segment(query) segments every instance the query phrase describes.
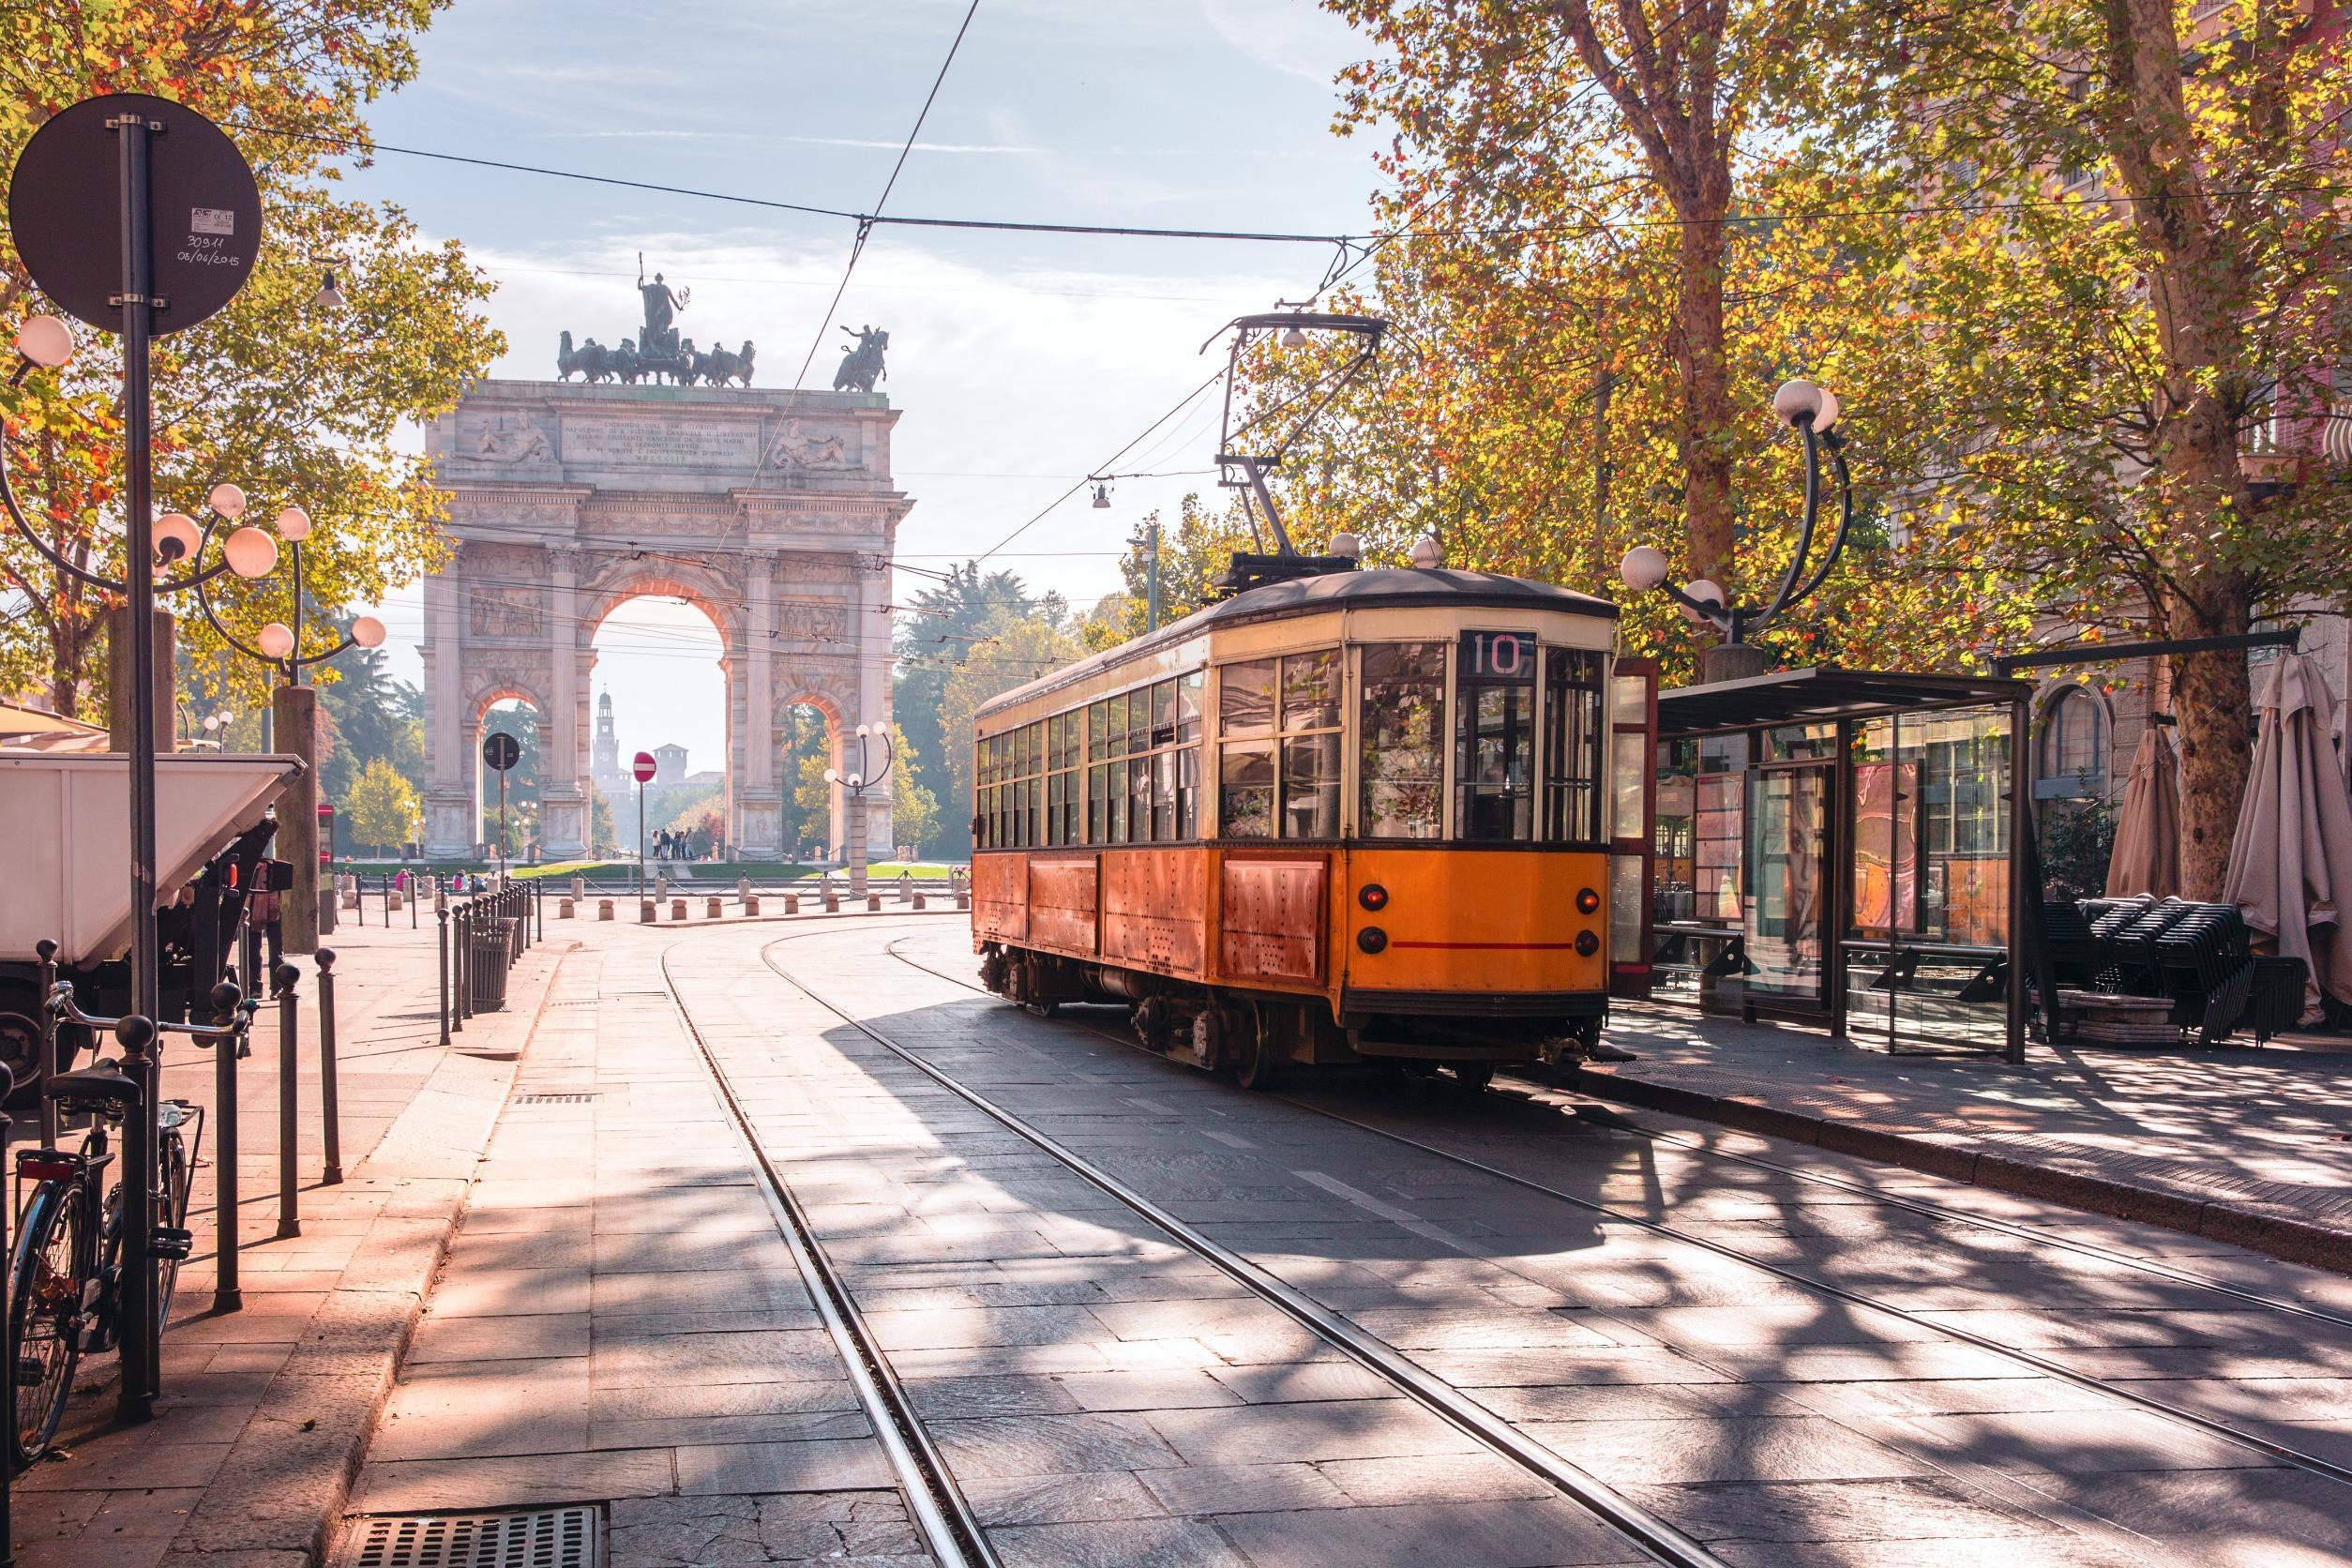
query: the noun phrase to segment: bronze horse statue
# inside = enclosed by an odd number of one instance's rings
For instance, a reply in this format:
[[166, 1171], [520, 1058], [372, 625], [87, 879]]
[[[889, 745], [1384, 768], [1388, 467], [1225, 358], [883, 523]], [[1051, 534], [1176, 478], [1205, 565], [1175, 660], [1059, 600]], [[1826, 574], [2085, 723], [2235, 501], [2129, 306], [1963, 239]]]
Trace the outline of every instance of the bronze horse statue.
[[701, 368], [701, 376], [709, 384], [722, 386], [738, 378], [746, 387], [750, 384], [753, 367], [754, 346], [751, 340], [745, 339], [740, 353], [729, 352], [722, 346], [714, 349], [706, 357]]
[[571, 332], [567, 330], [561, 333], [558, 361], [559, 381], [568, 381], [574, 373], [580, 373], [586, 382], [595, 383], [611, 379], [615, 372], [611, 365], [611, 353], [590, 337], [579, 350], [574, 350]]

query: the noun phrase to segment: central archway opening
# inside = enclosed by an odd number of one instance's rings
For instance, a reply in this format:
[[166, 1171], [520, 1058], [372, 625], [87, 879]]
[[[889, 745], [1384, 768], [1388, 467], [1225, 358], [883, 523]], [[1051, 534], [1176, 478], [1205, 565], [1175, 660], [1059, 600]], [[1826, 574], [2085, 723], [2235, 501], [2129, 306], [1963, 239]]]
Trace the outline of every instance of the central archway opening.
[[[729, 835], [731, 736], [724, 632], [712, 611], [669, 584], [650, 586], [619, 600], [603, 615], [593, 635], [592, 708], [600, 726], [609, 697], [613, 757], [610, 771], [601, 754], [593, 761], [596, 788], [607, 804], [618, 856], [632, 859], [642, 846], [649, 860], [710, 859], [726, 852]], [[628, 770], [638, 752], [653, 753], [658, 772], [643, 792], [644, 816], [638, 819], [639, 792]]]

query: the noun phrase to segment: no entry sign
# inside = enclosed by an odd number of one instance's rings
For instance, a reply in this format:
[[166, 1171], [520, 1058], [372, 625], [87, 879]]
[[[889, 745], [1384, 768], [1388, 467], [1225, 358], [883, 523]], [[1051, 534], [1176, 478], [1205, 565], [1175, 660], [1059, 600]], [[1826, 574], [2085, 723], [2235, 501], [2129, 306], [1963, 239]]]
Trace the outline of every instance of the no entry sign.
[[657, 771], [656, 760], [651, 753], [641, 751], [635, 755], [632, 766], [633, 777], [641, 784], [652, 782]]

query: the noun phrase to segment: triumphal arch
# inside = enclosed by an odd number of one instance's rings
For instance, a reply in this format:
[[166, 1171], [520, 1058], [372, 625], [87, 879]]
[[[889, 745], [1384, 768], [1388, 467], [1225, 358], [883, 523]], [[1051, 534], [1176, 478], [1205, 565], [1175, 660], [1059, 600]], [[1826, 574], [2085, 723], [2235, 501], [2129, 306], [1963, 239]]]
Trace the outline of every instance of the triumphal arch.
[[[428, 431], [428, 450], [449, 498], [453, 556], [425, 581], [426, 852], [460, 856], [481, 840], [479, 740], [484, 716], [498, 701], [520, 698], [539, 715], [541, 852], [550, 858], [582, 854], [589, 845], [592, 643], [600, 622], [620, 604], [641, 596], [681, 596], [700, 608], [720, 631], [728, 715], [726, 818], [737, 857], [776, 858], [788, 843], [780, 739], [792, 706], [808, 703], [825, 714], [837, 750], [859, 723], [888, 723], [892, 653], [889, 573], [897, 525], [912, 505], [891, 480], [890, 434], [897, 415], [871, 386], [880, 370], [880, 333], [862, 339], [829, 392], [792, 392], [726, 384], [751, 376], [752, 347], [699, 356], [670, 329], [641, 354], [630, 339], [590, 368], [565, 339], [557, 381], [482, 381]], [[887, 789], [870, 799], [867, 842], [892, 844]], [[712, 371], [696, 375], [694, 362], [725, 359], [726, 380]]]

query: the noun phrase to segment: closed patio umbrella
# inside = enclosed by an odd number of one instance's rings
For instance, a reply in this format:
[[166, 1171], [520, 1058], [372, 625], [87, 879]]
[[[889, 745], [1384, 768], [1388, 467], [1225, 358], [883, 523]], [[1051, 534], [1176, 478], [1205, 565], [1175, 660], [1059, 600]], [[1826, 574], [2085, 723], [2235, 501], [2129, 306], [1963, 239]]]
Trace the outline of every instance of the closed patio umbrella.
[[2118, 822], [2105, 888], [2108, 897], [2148, 896], [2163, 899], [2179, 893], [2179, 807], [2177, 754], [2167, 728], [2151, 721], [2141, 736], [2133, 757]]
[[2348, 1004], [2352, 1000], [2352, 795], [2330, 745], [2334, 702], [2317, 668], [2302, 655], [2287, 654], [2273, 665], [2261, 698], [2261, 729], [2233, 846], [2223, 897], [2240, 907], [2250, 927], [2275, 937], [2280, 954], [2305, 958], [2308, 976], [2305, 1020], [2313, 1022], [2322, 991]]

